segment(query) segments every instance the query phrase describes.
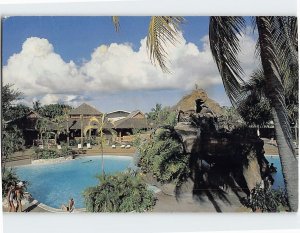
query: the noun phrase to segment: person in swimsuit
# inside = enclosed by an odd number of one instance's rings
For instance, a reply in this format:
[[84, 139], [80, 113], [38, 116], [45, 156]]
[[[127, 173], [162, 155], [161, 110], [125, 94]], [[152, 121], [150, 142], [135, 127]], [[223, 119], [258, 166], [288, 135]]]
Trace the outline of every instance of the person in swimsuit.
[[9, 188], [9, 190], [7, 196], [9, 207], [9, 212], [15, 212], [16, 210], [14, 203], [15, 193], [15, 187], [12, 183]]
[[74, 209], [74, 202], [73, 198], [70, 198], [68, 205], [64, 205], [64, 203], [61, 207], [61, 209], [67, 211], [72, 212]]
[[23, 196], [23, 188], [24, 184], [22, 181], [18, 183], [16, 188], [15, 191], [16, 198], [17, 202], [16, 211], [17, 213], [20, 208], [20, 212], [22, 212], [22, 205], [21, 201]]

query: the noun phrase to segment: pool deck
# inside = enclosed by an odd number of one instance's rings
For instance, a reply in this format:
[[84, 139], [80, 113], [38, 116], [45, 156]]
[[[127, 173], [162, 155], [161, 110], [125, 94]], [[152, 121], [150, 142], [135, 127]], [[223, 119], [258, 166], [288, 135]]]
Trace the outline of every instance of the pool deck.
[[[191, 195], [186, 195], [176, 198], [175, 196], [166, 194], [162, 192], [156, 193], [157, 202], [152, 212], [157, 213], [180, 213], [211, 212], [251, 212], [251, 210], [242, 206], [238, 198], [233, 192], [229, 191], [228, 192], [224, 192], [224, 196], [221, 198], [213, 194], [208, 196], [206, 195], [202, 195], [198, 198], [195, 198]], [[24, 213], [30, 212], [35, 213], [39, 212], [44, 213], [60, 213], [69, 214], [69, 213], [60, 209], [56, 209], [40, 203], [36, 200], [33, 200], [23, 206]], [[74, 213], [86, 213], [85, 209], [75, 209]], [[8, 208], [5, 206], [3, 206], [3, 211], [8, 213]]]
[[[224, 193], [224, 197], [222, 198], [212, 195], [203, 195], [196, 199], [191, 195], [187, 195], [177, 198], [175, 196], [166, 194], [161, 192], [157, 193], [156, 192], [157, 202], [153, 210], [153, 212], [214, 212], [251, 212], [250, 210], [242, 206], [240, 202], [238, 197], [231, 191]], [[61, 213], [69, 213], [64, 211], [50, 207], [38, 202], [37, 200], [33, 200], [23, 206], [24, 212], [38, 212]], [[104, 150], [104, 154], [109, 155], [122, 155], [124, 156], [133, 155], [137, 150], [133, 147], [128, 149], [118, 148], [107, 148]], [[21, 154], [25, 155], [23, 160], [21, 155], [20, 159], [15, 161], [9, 162], [6, 165], [9, 167], [31, 164], [31, 159], [28, 159], [28, 153], [30, 153], [30, 149], [27, 152], [27, 159], [26, 156], [26, 152]], [[265, 154], [278, 154], [277, 146], [272, 144], [264, 143]], [[100, 155], [101, 151], [95, 148], [91, 149], [85, 150], [86, 153], [77, 155], [80, 156]], [[78, 212], [85, 212], [84, 208], [75, 211]], [[3, 206], [3, 211], [8, 212], [7, 207]]]

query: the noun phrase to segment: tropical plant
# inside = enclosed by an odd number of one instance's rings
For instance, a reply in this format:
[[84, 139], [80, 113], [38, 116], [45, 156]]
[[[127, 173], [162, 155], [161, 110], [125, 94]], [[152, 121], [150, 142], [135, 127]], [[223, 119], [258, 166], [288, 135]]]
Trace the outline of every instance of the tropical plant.
[[11, 120], [9, 112], [8, 113], [10, 107], [11, 108], [14, 102], [20, 99], [21, 99], [22, 94], [20, 91], [12, 89], [13, 85], [14, 84], [7, 84], [3, 86], [1, 92], [1, 99], [2, 115], [4, 120]]
[[269, 188], [262, 188], [258, 185], [253, 189], [251, 190], [250, 195], [248, 198], [243, 198], [242, 202], [246, 207], [251, 208], [253, 212], [259, 211], [264, 212], [278, 212], [284, 210], [286, 210], [288, 207], [287, 197], [286, 193], [282, 190], [276, 190]]
[[101, 118], [100, 120], [95, 117], [91, 117], [89, 120], [89, 124], [84, 128], [84, 134], [85, 134], [90, 130], [96, 127], [91, 124], [92, 122], [96, 122], [97, 124], [97, 129], [98, 133], [99, 143], [100, 148], [102, 157], [101, 169], [102, 173], [101, 171], [102, 176], [105, 176], [104, 171], [104, 161], [103, 152], [104, 146], [106, 139], [105, 135], [103, 131], [104, 126], [105, 122], [105, 114], [102, 114]]
[[157, 103], [154, 109], [153, 107], [149, 113], [147, 113], [147, 118], [150, 122], [154, 123], [155, 126], [175, 126], [177, 121], [176, 120], [176, 115], [178, 114], [169, 107], [162, 107], [162, 105]]
[[25, 142], [23, 138], [23, 134], [21, 130], [16, 127], [18, 126], [12, 126], [14, 127], [4, 128], [3, 127], [2, 136], [2, 140], [1, 142], [2, 146], [1, 157], [2, 169], [2, 173], [6, 172], [5, 171], [5, 167], [7, 159], [15, 152], [22, 150], [24, 148], [24, 144]]
[[41, 140], [43, 141], [43, 134], [45, 134], [47, 139], [48, 134], [46, 133], [49, 132], [48, 126], [49, 122], [50, 121], [45, 118], [39, 118], [37, 121], [37, 122], [35, 126], [37, 131], [38, 130], [39, 131], [40, 139]]
[[141, 144], [139, 148], [140, 156], [140, 160], [138, 164], [141, 169], [143, 173], [151, 173], [155, 176], [157, 180], [163, 183], [167, 183], [172, 182], [179, 186], [188, 178], [190, 173], [189, 164], [190, 156], [184, 153], [183, 145], [180, 142], [174, 130], [170, 129], [159, 128], [152, 136], [151, 140]]
[[8, 120], [12, 121], [19, 118], [26, 116], [31, 110], [31, 108], [25, 105], [21, 104], [18, 104], [14, 106], [11, 106], [6, 110], [5, 115], [5, 119]]
[[48, 149], [35, 148], [34, 153], [34, 158], [37, 159], [49, 159], [58, 158], [60, 155], [56, 150]]
[[151, 210], [155, 204], [155, 198], [152, 191], [148, 190], [146, 185], [143, 181], [140, 175], [133, 171], [129, 170], [129, 171], [122, 173], [118, 173], [114, 175], [108, 176], [100, 176], [99, 179], [100, 183], [96, 186], [87, 188], [84, 192], [85, 203], [87, 211], [94, 212], [142, 212]]
[[11, 184], [18, 184], [16, 183], [20, 180], [19, 179], [14, 170], [10, 169], [8, 170], [7, 170], [3, 173], [2, 174], [2, 197], [5, 197], [7, 195], [9, 188]]
[[33, 104], [33, 110], [38, 113], [40, 114], [41, 112], [42, 106], [40, 101], [38, 100], [36, 101], [35, 101], [31, 104]]
[[54, 119], [60, 116], [64, 116], [67, 113], [72, 109], [72, 107], [66, 104], [58, 103], [54, 104], [51, 104], [42, 106], [40, 109], [40, 114], [45, 117], [52, 119]]
[[[254, 17], [254, 23], [258, 32], [257, 52], [260, 58], [267, 88], [265, 95], [269, 102], [272, 110], [272, 116], [275, 128], [277, 142], [288, 194], [289, 203], [291, 210], [297, 211], [298, 207], [298, 162], [293, 145], [285, 98], [285, 94], [284, 79], [298, 79], [298, 64], [297, 21], [296, 17]], [[239, 43], [239, 37], [246, 25], [243, 17], [211, 17], [210, 22], [210, 31], [209, 33], [211, 50], [222, 78], [225, 89], [232, 102], [235, 106], [243, 99], [244, 95], [241, 91], [244, 82], [242, 78], [243, 74], [243, 70], [239, 63], [237, 56], [240, 50]], [[294, 75], [291, 76], [291, 70]]]

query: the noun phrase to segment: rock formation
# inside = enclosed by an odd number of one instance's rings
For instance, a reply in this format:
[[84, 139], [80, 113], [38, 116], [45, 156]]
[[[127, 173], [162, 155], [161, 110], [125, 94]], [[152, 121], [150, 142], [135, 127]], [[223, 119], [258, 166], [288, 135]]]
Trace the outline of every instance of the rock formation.
[[251, 190], [258, 184], [262, 184], [262, 168], [266, 163], [266, 159], [264, 158], [263, 145], [262, 141], [254, 134], [249, 133], [247, 128], [241, 128], [237, 127], [230, 131], [224, 129], [223, 124], [218, 122], [218, 118], [222, 118], [223, 110], [216, 102], [208, 98], [207, 94], [202, 90], [194, 90], [191, 94], [186, 96], [175, 106], [178, 112], [178, 122], [174, 129], [181, 139], [186, 153], [190, 154], [195, 168], [200, 175], [195, 173], [193, 178], [194, 182], [198, 182], [195, 187], [203, 184], [218, 187], [226, 185], [235, 186], [230, 188], [240, 188], [247, 192]]

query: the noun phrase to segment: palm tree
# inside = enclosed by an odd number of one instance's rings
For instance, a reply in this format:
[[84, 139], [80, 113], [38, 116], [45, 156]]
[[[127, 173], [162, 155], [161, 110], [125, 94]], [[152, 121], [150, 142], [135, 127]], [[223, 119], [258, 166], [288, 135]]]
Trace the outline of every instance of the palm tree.
[[[258, 37], [257, 46], [262, 66], [265, 81], [267, 88], [264, 94], [269, 101], [271, 106], [276, 136], [282, 168], [289, 200], [289, 204], [292, 211], [297, 211], [298, 205], [298, 160], [296, 156], [293, 144], [284, 93], [285, 93], [283, 82], [287, 77], [291, 68], [297, 73], [298, 68], [295, 61], [298, 58], [290, 51], [297, 52], [295, 41], [298, 39], [293, 35], [297, 31], [295, 19], [285, 19], [285, 17], [255, 17], [254, 21], [258, 31]], [[210, 22], [210, 43], [212, 53], [217, 65], [224, 84], [225, 89], [234, 106], [235, 106], [244, 98], [241, 87], [244, 83], [242, 78], [243, 74], [243, 70], [240, 65], [237, 56], [240, 50], [239, 43], [239, 36], [245, 27], [245, 23], [243, 17], [211, 17]], [[286, 49], [282, 49], [283, 44], [292, 48]]]
[[[265, 94], [271, 105], [273, 118], [280, 158], [291, 211], [297, 211], [298, 207], [298, 160], [296, 156], [291, 135], [291, 129], [287, 113], [287, 109], [284, 94], [284, 87], [283, 82], [292, 72], [294, 78], [293, 82], [298, 79], [298, 60], [297, 17], [253, 17], [253, 24], [257, 29], [258, 33], [257, 48], [263, 71], [265, 80], [268, 88]], [[240, 51], [239, 39], [246, 27], [245, 21], [243, 17], [210, 17], [209, 34], [210, 46], [213, 57], [217, 65], [226, 92], [234, 107], [245, 97], [242, 87], [245, 84], [243, 79], [244, 73], [237, 56]], [[176, 45], [179, 36], [180, 24], [184, 22], [184, 17], [160, 16], [151, 17], [147, 39], [147, 46], [150, 58], [153, 64], [158, 64], [164, 72], [170, 72], [167, 65], [168, 55], [166, 47], [169, 43]], [[119, 29], [119, 22], [118, 18], [114, 17], [113, 21], [117, 29]]]
[[96, 127], [90, 124], [93, 122], [96, 122], [97, 124], [97, 128], [99, 140], [99, 143], [101, 151], [102, 158], [101, 171], [102, 176], [103, 178], [105, 174], [104, 171], [104, 154], [103, 149], [105, 141], [105, 136], [103, 131], [105, 122], [105, 114], [102, 114], [102, 116], [100, 120], [95, 117], [91, 117], [88, 124], [84, 129], [84, 134], [86, 135], [88, 131], [92, 131], [90, 130]]
[[44, 144], [43, 141], [43, 134], [48, 132], [48, 122], [49, 124], [48, 120], [47, 120], [44, 118], [39, 118], [37, 121], [35, 128], [36, 126], [36, 130], [38, 130], [40, 135], [40, 139], [42, 142], [42, 144]]

